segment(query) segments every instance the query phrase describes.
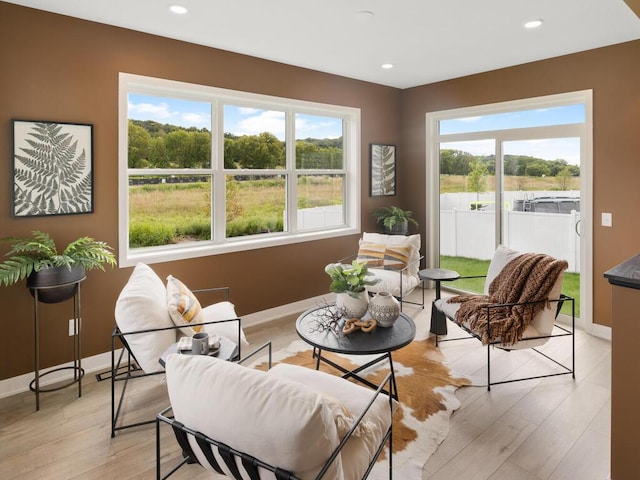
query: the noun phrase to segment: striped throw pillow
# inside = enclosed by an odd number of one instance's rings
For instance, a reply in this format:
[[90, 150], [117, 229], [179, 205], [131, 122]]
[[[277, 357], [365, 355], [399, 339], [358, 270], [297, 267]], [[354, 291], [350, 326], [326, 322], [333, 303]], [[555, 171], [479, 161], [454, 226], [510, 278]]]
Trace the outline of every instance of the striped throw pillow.
[[173, 322], [177, 326], [191, 327], [187, 329], [181, 329], [185, 334], [190, 335], [201, 330], [202, 326], [197, 324], [202, 323], [202, 310], [201, 305], [195, 296], [184, 283], [170, 275], [167, 278], [167, 299], [169, 314]]
[[413, 249], [413, 245], [388, 245], [366, 242], [362, 242], [357, 257], [357, 261], [361, 263], [366, 263], [369, 268], [382, 268], [388, 270], [401, 270], [406, 268], [411, 259]]

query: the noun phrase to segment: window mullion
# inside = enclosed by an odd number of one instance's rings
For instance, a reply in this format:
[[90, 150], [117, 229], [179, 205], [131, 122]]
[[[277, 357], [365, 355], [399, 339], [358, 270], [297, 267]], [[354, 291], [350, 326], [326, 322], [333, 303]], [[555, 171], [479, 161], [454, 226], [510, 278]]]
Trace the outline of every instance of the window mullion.
[[298, 177], [296, 167], [296, 143], [295, 120], [295, 112], [289, 109], [286, 114], [285, 146], [287, 178], [286, 185], [287, 189], [285, 210], [287, 213], [287, 222], [285, 230], [291, 232], [298, 232], [297, 211], [297, 201], [298, 191], [297, 193]]

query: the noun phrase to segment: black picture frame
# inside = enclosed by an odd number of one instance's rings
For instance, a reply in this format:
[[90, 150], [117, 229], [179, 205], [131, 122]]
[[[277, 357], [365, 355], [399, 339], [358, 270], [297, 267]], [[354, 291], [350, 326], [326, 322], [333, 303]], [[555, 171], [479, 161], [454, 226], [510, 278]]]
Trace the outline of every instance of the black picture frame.
[[370, 196], [395, 196], [397, 192], [396, 177], [396, 146], [387, 144], [370, 144]]
[[13, 182], [12, 213], [14, 217], [28, 217], [93, 213], [93, 124], [88, 124], [12, 119], [13, 133]]

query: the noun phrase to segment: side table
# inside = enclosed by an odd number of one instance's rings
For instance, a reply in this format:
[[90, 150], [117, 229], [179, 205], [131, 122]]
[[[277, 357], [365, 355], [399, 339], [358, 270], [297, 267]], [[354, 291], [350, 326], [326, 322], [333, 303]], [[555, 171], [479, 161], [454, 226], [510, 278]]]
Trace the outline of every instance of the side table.
[[[36, 397], [36, 412], [40, 407], [40, 393], [44, 393], [56, 391], [67, 387], [75, 383], [78, 383], [78, 397], [82, 397], [82, 379], [84, 375], [84, 370], [81, 365], [81, 316], [80, 283], [86, 279], [83, 275], [81, 279], [64, 284], [58, 285], [52, 287], [46, 286], [29, 286], [33, 293], [34, 303], [34, 311], [35, 375], [29, 386], [30, 390], [34, 392]], [[69, 286], [73, 288], [73, 308], [74, 314], [73, 318], [74, 322], [73, 334], [74, 354], [73, 365], [61, 367], [40, 374], [40, 363], [39, 306], [40, 300], [39, 295], [41, 291], [53, 288], [65, 287]], [[57, 387], [43, 388], [40, 385], [40, 379], [46, 375], [63, 370], [73, 370], [73, 376], [69, 381]]]
[[[441, 297], [441, 281], [452, 281], [461, 277], [457, 271], [435, 268], [433, 269], [424, 269], [419, 271], [418, 275], [421, 280], [430, 280], [435, 282], [435, 300], [439, 300]], [[432, 305], [430, 332], [439, 335], [447, 335], [447, 321], [445, 316], [438, 311], [432, 302]]]

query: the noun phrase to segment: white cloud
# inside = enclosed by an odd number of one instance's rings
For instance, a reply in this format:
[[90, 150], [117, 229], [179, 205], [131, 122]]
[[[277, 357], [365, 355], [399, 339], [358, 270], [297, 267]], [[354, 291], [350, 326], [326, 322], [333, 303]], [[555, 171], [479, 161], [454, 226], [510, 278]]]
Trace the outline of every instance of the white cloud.
[[186, 112], [182, 114], [182, 118], [186, 123], [191, 124], [195, 126], [206, 127], [210, 127], [211, 123], [209, 115], [205, 115], [197, 113]]
[[258, 111], [261, 112], [257, 115], [252, 116], [239, 121], [238, 125], [240, 132], [235, 133], [250, 135], [256, 135], [265, 132], [269, 132], [273, 134], [278, 138], [283, 139], [285, 134], [285, 116], [283, 112], [273, 111]]
[[158, 119], [165, 120], [172, 117], [172, 114], [167, 103], [152, 104], [148, 103], [138, 103], [138, 104], [130, 102], [128, 106], [129, 112], [129, 117], [135, 118], [137, 116], [142, 116], [146, 119]]

